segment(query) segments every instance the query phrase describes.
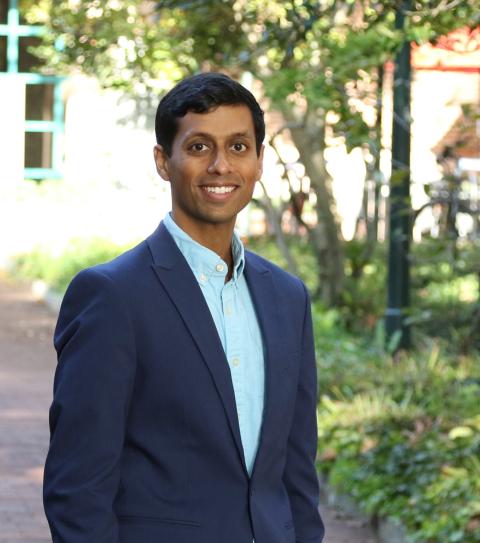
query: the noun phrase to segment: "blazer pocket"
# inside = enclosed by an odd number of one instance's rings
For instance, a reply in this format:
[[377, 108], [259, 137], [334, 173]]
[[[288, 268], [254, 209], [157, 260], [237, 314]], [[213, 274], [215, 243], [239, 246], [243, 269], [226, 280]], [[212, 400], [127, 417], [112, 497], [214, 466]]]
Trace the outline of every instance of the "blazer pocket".
[[172, 525], [188, 527], [201, 527], [200, 523], [194, 521], [182, 519], [161, 518], [155, 517], [146, 516], [130, 515], [118, 515], [118, 519], [120, 523], [125, 524], [143, 524], [166, 525]]

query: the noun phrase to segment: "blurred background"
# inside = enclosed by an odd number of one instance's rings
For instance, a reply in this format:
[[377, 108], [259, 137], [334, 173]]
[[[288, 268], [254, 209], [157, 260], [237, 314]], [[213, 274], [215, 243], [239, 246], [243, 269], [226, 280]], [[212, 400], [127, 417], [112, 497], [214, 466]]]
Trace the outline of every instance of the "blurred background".
[[47, 289], [62, 294], [73, 275], [82, 268], [109, 259], [147, 236], [170, 208], [169, 186], [156, 175], [153, 159], [155, 109], [161, 96], [180, 78], [202, 71], [222, 71], [239, 80], [257, 96], [265, 112], [267, 127], [265, 169], [251, 204], [240, 214], [237, 226], [247, 245], [304, 279], [312, 295], [319, 371], [319, 471], [328, 494], [348, 495], [368, 515], [397, 519], [409, 537], [426, 542], [480, 542], [480, 251], [480, 15], [476, 0], [401, 1], [261, 0], [0, 0], [0, 265], [11, 277], [31, 281], [41, 279]]

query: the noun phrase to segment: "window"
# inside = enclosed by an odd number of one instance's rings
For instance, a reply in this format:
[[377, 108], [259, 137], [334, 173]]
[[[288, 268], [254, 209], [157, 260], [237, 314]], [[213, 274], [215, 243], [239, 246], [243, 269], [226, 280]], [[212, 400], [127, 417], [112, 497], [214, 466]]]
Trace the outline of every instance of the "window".
[[0, 24], [7, 24], [8, 12], [8, 0], [0, 0]]
[[27, 120], [52, 121], [53, 119], [54, 84], [26, 84], [26, 94], [25, 115]]
[[41, 65], [39, 59], [32, 54], [29, 49], [36, 46], [40, 45], [41, 39], [37, 37], [33, 36], [29, 36], [25, 37], [20, 37], [19, 40], [18, 68], [19, 72], [27, 73], [33, 71]]
[[0, 34], [0, 72], [6, 72], [7, 70], [7, 37], [5, 36], [1, 36]]
[[63, 77], [41, 75], [38, 70], [42, 62], [32, 54], [31, 49], [41, 43], [42, 26], [28, 24], [22, 13], [31, 2], [24, 0], [0, 0], [0, 85], [2, 77], [17, 78], [26, 84], [25, 125], [25, 163], [24, 178], [37, 180], [60, 177], [59, 167], [62, 159], [59, 144], [64, 122], [64, 110], [60, 86]]
[[52, 132], [25, 132], [25, 168], [30, 169], [46, 169], [50, 170], [53, 166], [52, 161]]

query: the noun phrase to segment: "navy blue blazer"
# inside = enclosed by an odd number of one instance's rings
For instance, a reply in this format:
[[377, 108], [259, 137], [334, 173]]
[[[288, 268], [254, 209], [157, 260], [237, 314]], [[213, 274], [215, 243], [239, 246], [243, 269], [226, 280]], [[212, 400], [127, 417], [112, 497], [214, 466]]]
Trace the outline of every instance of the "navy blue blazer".
[[316, 419], [316, 370], [309, 299], [303, 283], [265, 260], [247, 251], [245, 273], [260, 323], [266, 349], [266, 397], [260, 442], [252, 475], [248, 475], [243, 454], [230, 371], [216, 328], [196, 279], [166, 228], [162, 224], [146, 241], [112, 261], [83, 271], [74, 278], [63, 300], [54, 339], [58, 359], [50, 417], [51, 440], [45, 468], [44, 485], [44, 504], [54, 543], [253, 543], [322, 543], [324, 528], [318, 512], [318, 485], [314, 462], [317, 444]]

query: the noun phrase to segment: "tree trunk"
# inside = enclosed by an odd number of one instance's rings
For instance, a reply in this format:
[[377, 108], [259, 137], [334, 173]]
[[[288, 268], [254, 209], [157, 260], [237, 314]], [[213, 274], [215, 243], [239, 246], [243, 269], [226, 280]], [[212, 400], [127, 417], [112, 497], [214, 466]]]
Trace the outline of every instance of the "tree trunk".
[[377, 87], [375, 134], [376, 148], [374, 151], [374, 163], [373, 167], [374, 171], [373, 178], [375, 183], [374, 194], [374, 214], [371, 229], [371, 237], [376, 243], [378, 240], [378, 234], [379, 212], [381, 197], [382, 171], [381, 173], [380, 162], [382, 147], [383, 100], [384, 72], [384, 65], [380, 65], [377, 70], [378, 74]]
[[263, 191], [263, 198], [256, 201], [264, 210], [267, 216], [270, 225], [274, 234], [276, 243], [278, 248], [285, 260], [287, 265], [287, 270], [292, 274], [298, 276], [298, 268], [294, 258], [288, 246], [282, 229], [281, 220], [281, 216], [278, 211], [274, 206], [266, 190], [264, 183], [260, 181]]
[[324, 154], [325, 144], [325, 117], [308, 115], [303, 126], [291, 128], [291, 134], [310, 182], [311, 188], [316, 194], [316, 202], [317, 224], [308, 228], [309, 239], [318, 263], [319, 273], [319, 292], [321, 300], [329, 307], [340, 305], [344, 279], [344, 259], [343, 242], [339, 222], [336, 213], [336, 207], [331, 188], [331, 179], [326, 169]]
[[[384, 72], [382, 64], [377, 69], [378, 76], [376, 94], [376, 102], [377, 106], [375, 128], [375, 143], [371, 149], [374, 159], [372, 163], [366, 162], [366, 175], [362, 205], [363, 214], [363, 218], [365, 222], [366, 235], [365, 246], [361, 256], [352, 270], [352, 277], [359, 278], [363, 274], [364, 266], [371, 261], [378, 239], [379, 207], [380, 207], [382, 174], [380, 168], [380, 159], [382, 147], [382, 104]], [[358, 220], [356, 230], [356, 235], [358, 235], [358, 230], [359, 222]], [[373, 213], [369, 212], [373, 207]]]

